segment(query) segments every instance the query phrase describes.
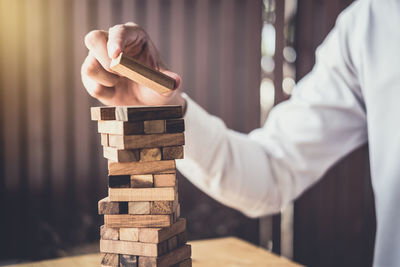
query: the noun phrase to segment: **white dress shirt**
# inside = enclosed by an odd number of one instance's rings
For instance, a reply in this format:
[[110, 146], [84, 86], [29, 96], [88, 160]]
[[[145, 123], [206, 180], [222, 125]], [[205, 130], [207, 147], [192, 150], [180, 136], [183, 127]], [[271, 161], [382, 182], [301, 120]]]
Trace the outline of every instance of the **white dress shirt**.
[[192, 183], [217, 200], [228, 206], [239, 210], [251, 217], [255, 217], [278, 212], [321, 178], [328, 168], [341, 158], [364, 143], [369, 142], [372, 180], [376, 203], [377, 227], [374, 266], [400, 266], [400, 209], [396, 206], [400, 201], [400, 0], [361, 0], [355, 2], [340, 15], [334, 28], [316, 52], [316, 63], [312, 71], [299, 82], [293, 92], [291, 99], [273, 108], [264, 126], [246, 135], [227, 129], [222, 120], [209, 114], [187, 96], [185, 159], [177, 162], [178, 168]]

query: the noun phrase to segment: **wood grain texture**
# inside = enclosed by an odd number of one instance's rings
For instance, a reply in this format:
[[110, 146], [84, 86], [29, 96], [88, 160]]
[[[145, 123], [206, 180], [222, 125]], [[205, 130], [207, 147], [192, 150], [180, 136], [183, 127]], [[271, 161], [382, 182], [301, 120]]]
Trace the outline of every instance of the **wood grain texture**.
[[162, 153], [160, 148], [142, 148], [144, 149], [140, 149], [140, 162], [154, 161], [158, 161], [162, 159]]
[[142, 174], [140, 175], [131, 175], [130, 178], [130, 187], [133, 188], [152, 188], [153, 186], [153, 175], [151, 174]]
[[152, 120], [148, 121], [144, 121], [144, 133], [147, 134], [165, 133], [166, 131], [166, 121], [164, 120]]
[[174, 173], [176, 169], [175, 161], [171, 160], [165, 160], [167, 161], [145, 162], [138, 162], [120, 163], [109, 161], [108, 164], [109, 175], [126, 175], [147, 174]]
[[153, 175], [154, 183], [154, 187], [174, 187], [177, 183], [176, 174], [155, 174]]
[[109, 188], [109, 200], [112, 201], [171, 201], [175, 200], [177, 195], [177, 191], [176, 187], [161, 187], [159, 188]]
[[169, 238], [167, 241], [168, 247], [168, 251], [171, 251], [177, 248], [178, 246], [178, 240], [177, 236], [176, 236]]
[[167, 160], [182, 159], [184, 158], [184, 151], [183, 146], [170, 146], [166, 147], [163, 147], [162, 150], [162, 156], [163, 160]]
[[146, 243], [138, 242], [127, 241], [115, 240], [106, 240], [100, 239], [100, 252], [107, 253], [127, 254], [130, 255], [144, 256], [155, 257], [161, 255], [159, 248], [159, 244]]
[[137, 121], [160, 120], [164, 120], [181, 118], [183, 114], [182, 106], [176, 105], [164, 105], [160, 106], [124, 106], [110, 107], [106, 106], [98, 107], [91, 107], [91, 118], [96, 121], [103, 120], [131, 121], [129, 122]]
[[165, 125], [167, 134], [168, 133], [175, 133], [184, 132], [185, 128], [184, 119], [173, 119], [171, 120], [166, 120], [166, 125]]
[[111, 135], [111, 133], [108, 137], [108, 144], [113, 147], [121, 149], [127, 149], [150, 148], [171, 146], [180, 146], [185, 144], [184, 133], [170, 133], [168, 134], [159, 134], [137, 135]]
[[191, 246], [189, 245], [185, 245], [181, 247], [166, 254], [162, 256], [156, 257], [139, 257], [139, 267], [148, 267], [152, 266], [163, 267], [170, 267], [170, 266], [178, 263], [181, 262], [186, 259], [190, 258], [191, 254]]
[[127, 122], [123, 121], [105, 120], [103, 121], [98, 121], [98, 133], [113, 134], [124, 135], [128, 135], [143, 134], [144, 132], [144, 123], [141, 121]]
[[127, 56], [122, 52], [117, 58], [112, 60], [111, 63], [110, 68], [121, 75], [126, 77], [161, 94], [169, 92], [175, 88], [175, 80], [168, 76], [154, 69], [149, 67], [135, 59], [131, 58]]
[[131, 255], [127, 255], [119, 254], [119, 259], [120, 267], [137, 267], [138, 265], [138, 261], [137, 256]]
[[119, 230], [118, 228], [114, 228], [108, 227], [104, 225], [103, 224], [100, 228], [100, 237], [101, 239], [110, 240], [119, 240]]
[[128, 212], [128, 204], [125, 202], [111, 202], [108, 196], [98, 202], [98, 214], [103, 214], [101, 215], [108, 214], [127, 214]]
[[111, 147], [105, 147], [104, 145], [103, 150], [103, 156], [107, 159], [116, 162], [138, 162], [140, 159], [140, 151], [136, 149], [130, 150], [122, 150]]
[[104, 253], [101, 260], [101, 266], [108, 267], [119, 267], [119, 256], [118, 254], [110, 253]]
[[138, 238], [139, 242], [154, 243], [159, 243], [164, 241], [185, 231], [186, 227], [186, 219], [182, 218], [179, 218], [176, 222], [169, 227], [161, 228], [140, 228], [138, 234]]
[[155, 201], [150, 203], [150, 214], [171, 214], [177, 211], [177, 206], [179, 205], [177, 201]]
[[147, 201], [134, 201], [132, 202], [128, 202], [128, 214], [137, 214], [139, 215], [150, 214], [150, 212], [151, 202]]
[[120, 240], [131, 241], [139, 241], [138, 236], [139, 238], [139, 228], [119, 228], [119, 238]]
[[107, 227], [120, 228], [140, 228], [144, 227], [151, 228], [167, 227], [171, 225], [174, 221], [174, 215], [135, 215], [125, 214], [123, 215], [104, 215], [104, 222]]

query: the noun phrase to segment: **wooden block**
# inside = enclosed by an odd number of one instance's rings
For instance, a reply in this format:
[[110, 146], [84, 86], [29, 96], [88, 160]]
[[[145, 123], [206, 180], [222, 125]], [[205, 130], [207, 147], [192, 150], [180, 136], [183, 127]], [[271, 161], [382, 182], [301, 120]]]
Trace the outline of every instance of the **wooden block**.
[[102, 255], [101, 266], [108, 267], [119, 267], [119, 256], [118, 254], [110, 253], [105, 253]]
[[104, 219], [105, 225], [109, 227], [120, 228], [136, 228], [147, 227], [152, 228], [163, 227], [167, 227], [171, 225], [174, 221], [174, 214], [168, 215], [135, 215], [125, 214], [123, 215], [104, 215]]
[[172, 266], [173, 267], [192, 267], [192, 259], [190, 258], [188, 259], [187, 259], [183, 261]]
[[181, 233], [180, 232], [177, 236], [177, 240], [178, 246], [179, 247], [183, 245], [186, 244], [187, 240], [187, 232], [185, 231]]
[[182, 106], [176, 105], [164, 105], [160, 106], [133, 106], [129, 107], [125, 106], [109, 107], [105, 106], [101, 107], [91, 107], [92, 120], [107, 120], [130, 121], [138, 121], [157, 120], [161, 120], [181, 118], [183, 114]]
[[140, 150], [140, 160], [141, 162], [152, 161], [158, 161], [162, 159], [161, 149], [159, 148], [144, 148]]
[[104, 120], [115, 120], [115, 107], [91, 107], [91, 120], [97, 120], [95, 121]]
[[123, 267], [137, 267], [138, 265], [138, 263], [137, 256], [131, 255], [127, 255], [119, 254], [119, 259], [120, 265], [118, 266]]
[[107, 253], [111, 253], [124, 254], [142, 256], [156, 257], [162, 254], [162, 250], [159, 252], [159, 244], [145, 243], [128, 241], [114, 240], [106, 240], [100, 239], [100, 252]]
[[118, 228], [114, 228], [108, 227], [104, 225], [103, 224], [100, 228], [100, 238], [106, 240], [119, 240], [119, 230]]
[[151, 202], [150, 209], [150, 214], [171, 214], [175, 212], [178, 204], [177, 201], [153, 201], [155, 202]]
[[186, 221], [184, 218], [180, 218], [177, 222], [173, 224], [169, 227], [163, 228], [141, 228], [139, 229], [138, 238], [139, 242], [154, 243], [160, 243], [180, 233], [185, 231], [186, 227]]
[[133, 188], [149, 188], [153, 187], [153, 175], [151, 174], [142, 174], [140, 175], [131, 175], [130, 178], [130, 187]]
[[128, 214], [150, 214], [150, 202], [148, 201], [136, 201], [132, 202], [128, 202]]
[[138, 162], [120, 163], [109, 161], [108, 164], [109, 175], [125, 175], [148, 174], [171, 173], [175, 173], [176, 169], [175, 161], [171, 160], [165, 160], [167, 161], [145, 162]]
[[184, 151], [183, 146], [173, 146], [169, 147], [163, 147], [162, 150], [162, 156], [163, 160], [164, 160], [183, 159], [184, 155]]
[[177, 236], [173, 236], [175, 237], [172, 237], [167, 240], [168, 246], [168, 250], [171, 251], [177, 248], [178, 246], [178, 240]]
[[98, 202], [98, 214], [127, 214], [128, 212], [128, 204], [125, 202], [111, 202], [108, 196]]
[[152, 68], [134, 59], [129, 57], [122, 52], [116, 59], [112, 59], [110, 66], [110, 68], [119, 74], [128, 78], [132, 80], [161, 94], [169, 92], [175, 89], [175, 80], [159, 71]]
[[150, 148], [170, 146], [179, 146], [184, 145], [185, 140], [184, 139], [184, 133], [167, 133], [165, 134], [158, 134], [136, 135], [115, 135], [109, 134], [108, 139], [109, 146], [111, 146], [120, 149], [131, 149], [146, 148]]
[[172, 187], [163, 187], [161, 188], [109, 188], [109, 197], [110, 201], [171, 201], [175, 200], [177, 193], [176, 188]]
[[166, 133], [177, 133], [184, 132], [185, 128], [184, 124], [184, 120], [182, 119], [175, 119], [171, 120], [167, 120], [166, 123], [166, 130], [165, 128]]
[[116, 162], [138, 162], [140, 159], [140, 150], [136, 149], [130, 150], [121, 150], [116, 148], [110, 147], [103, 147], [103, 156], [109, 160]]
[[165, 133], [166, 129], [166, 121], [164, 120], [152, 120], [148, 121], [144, 121], [144, 133], [147, 134]]
[[101, 144], [104, 148], [105, 147], [109, 146], [108, 139], [108, 134], [101, 134]]
[[153, 175], [154, 179], [154, 187], [173, 187], [177, 184], [176, 181], [176, 174], [155, 174]]
[[120, 240], [131, 241], [138, 241], [139, 229], [140, 228], [119, 228], [119, 238]]
[[181, 247], [166, 254], [162, 256], [156, 257], [145, 257], [139, 256], [138, 260], [139, 262], [139, 267], [148, 267], [152, 266], [163, 267], [169, 267], [191, 257], [191, 246], [189, 245], [185, 245]]
[[111, 188], [130, 188], [131, 180], [131, 176], [129, 175], [112, 175], [108, 176], [108, 187]]
[[144, 132], [144, 124], [142, 121], [128, 122], [122, 121], [106, 120], [104, 121], [98, 121], [98, 132], [100, 133], [111, 134], [124, 135], [128, 135], [143, 134]]

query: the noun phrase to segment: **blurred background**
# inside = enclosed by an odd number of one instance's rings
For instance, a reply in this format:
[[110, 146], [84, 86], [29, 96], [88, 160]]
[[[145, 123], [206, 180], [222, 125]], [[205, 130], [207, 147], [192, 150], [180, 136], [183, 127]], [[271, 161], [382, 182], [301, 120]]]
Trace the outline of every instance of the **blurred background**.
[[[87, 95], [80, 81], [80, 66], [87, 53], [83, 40], [86, 33], [95, 29], [106, 29], [115, 24], [133, 21], [145, 28], [158, 47], [167, 65], [183, 77], [183, 90], [211, 113], [223, 118], [227, 125], [235, 130], [247, 133], [264, 122], [272, 106], [288, 98], [295, 83], [313, 67], [315, 49], [333, 26], [337, 15], [353, 1], [345, 0], [136, 0], [0, 0], [0, 245], [0, 264], [49, 258], [98, 251], [99, 228], [103, 218], [97, 214], [97, 201], [106, 196], [106, 161], [103, 156], [96, 124], [90, 121], [89, 107], [101, 105]], [[193, 240], [224, 236], [237, 236], [309, 266], [371, 266], [375, 227], [375, 216], [366, 145], [353, 153], [330, 170], [324, 179], [279, 215], [256, 219], [248, 219], [239, 213], [216, 202], [181, 176], [179, 192], [182, 203], [182, 216], [187, 217], [189, 238]]]

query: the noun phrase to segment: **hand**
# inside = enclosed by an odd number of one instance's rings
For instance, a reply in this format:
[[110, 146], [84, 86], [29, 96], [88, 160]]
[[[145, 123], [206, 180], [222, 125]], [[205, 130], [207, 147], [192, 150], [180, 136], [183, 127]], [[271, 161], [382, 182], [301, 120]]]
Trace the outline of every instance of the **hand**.
[[[82, 65], [81, 71], [82, 81], [86, 89], [90, 95], [106, 105], [155, 105], [174, 104], [184, 106], [185, 102], [179, 91], [181, 80], [180, 76], [172, 72], [167, 70], [162, 62], [158, 51], [146, 32], [140, 27], [132, 22], [111, 27], [108, 32], [97, 30], [88, 33], [85, 38], [85, 43], [89, 51], [89, 53]], [[129, 56], [134, 58], [149, 66], [159, 70], [175, 80], [176, 88], [171, 92], [162, 95], [127, 78], [120, 76], [109, 68], [111, 59], [116, 58], [122, 51]]]

